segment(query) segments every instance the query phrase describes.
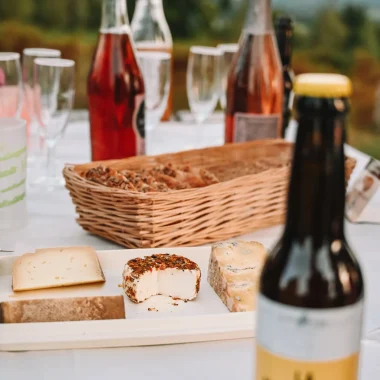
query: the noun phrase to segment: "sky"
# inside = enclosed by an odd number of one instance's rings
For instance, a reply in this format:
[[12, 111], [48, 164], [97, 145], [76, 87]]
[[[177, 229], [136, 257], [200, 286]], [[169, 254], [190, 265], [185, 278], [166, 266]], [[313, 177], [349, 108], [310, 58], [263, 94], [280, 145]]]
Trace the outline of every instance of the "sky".
[[330, 3], [335, 3], [339, 5], [344, 5], [349, 3], [367, 6], [369, 5], [374, 6], [380, 6], [380, 0], [272, 0], [272, 3], [274, 6], [279, 5], [288, 5], [294, 7], [310, 7], [310, 5], [314, 6], [319, 5], [323, 5], [323, 3], [329, 4]]
[[339, 6], [343, 6], [349, 4], [361, 5], [367, 7], [369, 11], [368, 14], [372, 17], [378, 19], [380, 18], [380, 0], [272, 0], [272, 7], [274, 8], [286, 10], [300, 16], [304, 16], [308, 17], [310, 15], [318, 8], [326, 4], [335, 4]]

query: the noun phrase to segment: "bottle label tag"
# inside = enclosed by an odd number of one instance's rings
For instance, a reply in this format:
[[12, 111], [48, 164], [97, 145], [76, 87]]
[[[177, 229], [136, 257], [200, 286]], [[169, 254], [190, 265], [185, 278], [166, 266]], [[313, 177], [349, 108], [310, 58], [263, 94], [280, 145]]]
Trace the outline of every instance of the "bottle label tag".
[[371, 159], [346, 195], [346, 217], [352, 222], [363, 222], [380, 223], [380, 190], [380, 161], [373, 159]]
[[239, 112], [234, 114], [234, 142], [243, 142], [255, 140], [268, 139], [274, 139], [279, 137], [279, 130], [280, 116], [279, 114], [267, 115], [240, 113]]
[[363, 301], [344, 307], [325, 310], [292, 307], [275, 302], [259, 294], [258, 301], [257, 344], [256, 380], [356, 380], [358, 364], [362, 324]]
[[137, 155], [141, 155], [145, 154], [145, 97], [144, 93], [139, 95], [136, 95], [135, 100], [135, 106], [133, 118], [133, 127], [135, 131], [136, 135]]
[[[258, 380], [342, 380], [357, 380], [359, 355], [357, 354], [338, 360], [322, 362], [313, 362], [299, 361], [287, 359], [273, 354], [264, 349], [258, 344], [256, 351], [257, 370], [255, 379]], [[324, 344], [329, 345], [328, 341]]]

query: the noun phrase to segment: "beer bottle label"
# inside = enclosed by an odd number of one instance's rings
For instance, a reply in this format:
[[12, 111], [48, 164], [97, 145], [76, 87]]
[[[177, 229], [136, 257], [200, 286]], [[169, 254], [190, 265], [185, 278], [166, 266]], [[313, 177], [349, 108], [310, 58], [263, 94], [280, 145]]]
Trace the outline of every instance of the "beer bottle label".
[[234, 114], [234, 142], [241, 142], [264, 139], [273, 139], [279, 137], [279, 132], [280, 114], [264, 115], [258, 114], [238, 113], [240, 112]]
[[256, 375], [255, 380], [356, 380], [357, 376], [362, 320], [363, 302], [341, 308], [329, 309], [311, 309], [292, 307], [275, 302], [259, 294], [258, 301], [258, 310], [256, 358]]

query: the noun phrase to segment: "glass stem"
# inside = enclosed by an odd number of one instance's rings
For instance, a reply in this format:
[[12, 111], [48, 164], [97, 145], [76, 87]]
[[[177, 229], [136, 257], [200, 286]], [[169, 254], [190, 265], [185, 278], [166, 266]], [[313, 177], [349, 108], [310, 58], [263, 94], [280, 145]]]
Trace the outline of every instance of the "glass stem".
[[55, 177], [55, 153], [56, 145], [47, 144], [47, 177], [50, 179]]
[[45, 144], [45, 140], [41, 137], [39, 139], [39, 153], [42, 153], [40, 154], [44, 153]]

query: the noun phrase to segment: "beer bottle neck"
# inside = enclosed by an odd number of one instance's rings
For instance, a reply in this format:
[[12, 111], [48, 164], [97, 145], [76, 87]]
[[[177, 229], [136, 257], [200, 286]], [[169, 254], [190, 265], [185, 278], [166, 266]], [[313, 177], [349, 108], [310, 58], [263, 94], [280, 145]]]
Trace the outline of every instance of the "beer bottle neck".
[[291, 63], [292, 47], [292, 28], [290, 24], [285, 24], [286, 20], [279, 20], [276, 26], [276, 35], [281, 59], [283, 67], [290, 67]]
[[129, 21], [127, 11], [127, 7], [126, 0], [103, 0], [102, 12], [101, 31], [103, 33], [129, 33], [130, 31]]
[[[344, 238], [345, 188], [345, 159], [344, 152], [345, 132], [344, 125], [348, 104], [346, 100], [336, 99], [321, 99], [304, 97], [298, 101], [299, 122], [297, 140], [295, 146], [293, 165], [289, 191], [287, 220], [284, 234], [288, 238], [303, 241], [308, 237], [319, 247], [323, 242]], [[307, 112], [302, 111], [307, 107]], [[314, 112], [309, 112], [311, 107]]]
[[272, 13], [271, 6], [271, 0], [250, 0], [247, 14], [244, 27], [244, 31], [253, 34], [265, 34], [272, 33], [273, 31]]

